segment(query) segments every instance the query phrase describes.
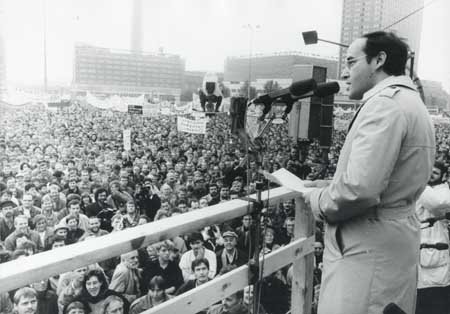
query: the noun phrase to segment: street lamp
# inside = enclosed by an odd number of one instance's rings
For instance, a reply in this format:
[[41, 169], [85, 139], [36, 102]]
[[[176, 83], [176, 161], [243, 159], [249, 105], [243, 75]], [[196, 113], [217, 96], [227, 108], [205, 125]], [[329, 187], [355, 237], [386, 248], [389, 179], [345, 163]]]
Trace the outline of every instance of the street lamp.
[[242, 26], [242, 27], [248, 29], [249, 31], [249, 55], [248, 82], [248, 98], [250, 101], [251, 81], [252, 61], [252, 52], [253, 40], [254, 32], [255, 30], [260, 28], [260, 25], [257, 25], [247, 24]]
[[302, 34], [305, 45], [315, 44], [319, 41], [325, 42], [337, 45], [348, 49], [349, 45], [344, 44], [323, 39], [318, 38], [318, 34], [316, 30], [312, 31], [302, 32]]
[[[305, 45], [317, 44], [319, 40], [320, 41], [336, 45], [342, 47], [347, 48], [350, 46], [345, 44], [341, 43], [318, 38], [318, 34], [316, 30], [312, 31], [302, 32], [302, 34]], [[340, 76], [341, 70], [341, 62], [339, 59], [338, 66], [338, 77]]]

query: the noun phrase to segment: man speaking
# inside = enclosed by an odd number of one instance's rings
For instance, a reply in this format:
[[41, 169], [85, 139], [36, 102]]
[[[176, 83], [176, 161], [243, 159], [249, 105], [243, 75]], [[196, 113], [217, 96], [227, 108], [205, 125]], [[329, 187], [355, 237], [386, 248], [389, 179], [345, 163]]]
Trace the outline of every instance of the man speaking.
[[434, 129], [426, 108], [413, 83], [405, 74], [408, 51], [407, 45], [394, 34], [380, 31], [364, 35], [352, 43], [347, 51], [345, 76], [349, 85], [351, 99], [362, 99], [362, 105], [350, 125], [333, 180], [329, 181], [315, 181], [308, 185], [318, 188], [305, 195], [305, 201], [309, 204], [315, 216], [325, 221], [325, 239], [324, 266], [318, 310], [318, 314], [380, 314], [388, 303], [394, 303], [408, 314], [413, 314], [415, 310], [420, 236], [419, 223], [415, 214], [415, 203], [427, 184], [434, 161], [435, 148]]

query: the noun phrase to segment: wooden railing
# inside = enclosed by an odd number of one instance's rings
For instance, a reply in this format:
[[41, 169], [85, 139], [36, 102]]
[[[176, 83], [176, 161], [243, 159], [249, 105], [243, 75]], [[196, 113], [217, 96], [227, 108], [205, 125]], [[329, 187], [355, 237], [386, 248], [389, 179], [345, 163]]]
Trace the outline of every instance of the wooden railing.
[[[19, 288], [31, 283], [87, 265], [102, 261], [165, 239], [188, 233], [209, 225], [218, 224], [254, 211], [253, 205], [243, 200], [233, 200], [227, 202], [172, 217], [89, 240], [38, 254], [18, 260], [0, 264], [0, 292], [8, 291]], [[268, 201], [270, 205], [276, 205], [283, 200], [295, 198], [296, 209], [295, 228], [295, 240], [265, 256], [263, 272], [264, 277], [287, 265], [293, 263], [291, 314], [310, 313], [312, 298], [312, 288], [314, 240], [314, 220], [311, 213], [307, 210], [303, 200], [296, 192], [280, 187], [262, 193], [262, 201]], [[248, 266], [244, 265], [213, 280], [151, 309], [143, 313], [195, 313], [201, 310], [248, 285]], [[251, 195], [252, 199], [257, 195]]]

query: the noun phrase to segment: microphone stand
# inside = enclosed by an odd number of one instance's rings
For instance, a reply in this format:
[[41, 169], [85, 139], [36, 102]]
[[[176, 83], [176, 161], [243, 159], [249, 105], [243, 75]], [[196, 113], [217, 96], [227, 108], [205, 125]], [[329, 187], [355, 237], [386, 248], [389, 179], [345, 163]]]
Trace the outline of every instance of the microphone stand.
[[[256, 190], [256, 199], [246, 197], [240, 198], [250, 202], [254, 205], [255, 210], [256, 230], [255, 248], [253, 256], [249, 262], [249, 284], [254, 286], [253, 293], [253, 313], [257, 314], [259, 311], [260, 297], [262, 285], [261, 281], [262, 279], [262, 267], [259, 261], [260, 250], [259, 245], [261, 234], [261, 224], [262, 210], [264, 206], [261, 195], [264, 185], [261, 179], [260, 171], [257, 171]], [[255, 141], [260, 139], [275, 119], [276, 117], [274, 112], [261, 130], [260, 130], [255, 138]], [[261, 165], [262, 157], [262, 147], [260, 147], [252, 152], [256, 155], [257, 160]], [[254, 142], [249, 137], [246, 133], [246, 139], [252, 148], [257, 148]], [[247, 169], [247, 176], [250, 176], [250, 169]], [[287, 115], [285, 113], [282, 118], [285, 119]], [[247, 159], [249, 153], [247, 151]], [[264, 250], [264, 244], [262, 249]]]

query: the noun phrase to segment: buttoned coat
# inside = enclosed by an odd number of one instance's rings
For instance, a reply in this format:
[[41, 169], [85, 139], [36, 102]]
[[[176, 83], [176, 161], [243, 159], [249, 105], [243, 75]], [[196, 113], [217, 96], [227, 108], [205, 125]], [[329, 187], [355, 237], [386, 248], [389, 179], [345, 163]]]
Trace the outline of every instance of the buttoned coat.
[[412, 81], [407, 76], [392, 76], [385, 79], [364, 94], [362, 106], [353, 120], [341, 152], [334, 178], [327, 187], [313, 190], [309, 198], [311, 207], [316, 216], [322, 216], [325, 220], [325, 239], [324, 264], [318, 314], [380, 314], [388, 303], [394, 302], [408, 314], [415, 312], [420, 236], [419, 224], [415, 211], [415, 203], [429, 180], [435, 156], [435, 146], [434, 129], [426, 108], [419, 96]]

